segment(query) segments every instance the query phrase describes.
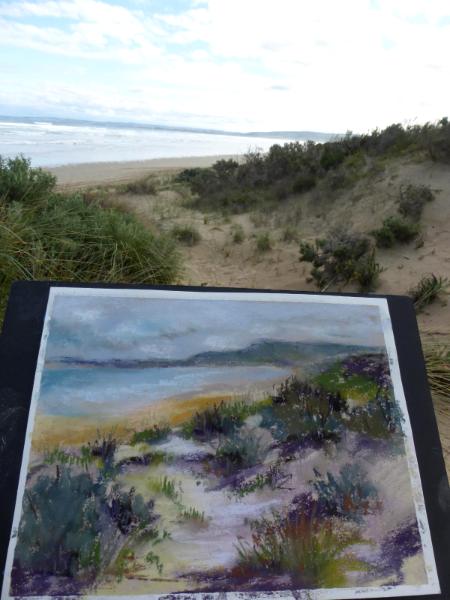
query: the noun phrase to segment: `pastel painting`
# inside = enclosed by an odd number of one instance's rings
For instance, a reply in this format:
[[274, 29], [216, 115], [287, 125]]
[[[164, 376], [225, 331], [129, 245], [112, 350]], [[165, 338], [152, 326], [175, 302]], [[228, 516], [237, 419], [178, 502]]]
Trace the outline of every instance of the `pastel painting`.
[[256, 597], [276, 592], [297, 598], [340, 598], [431, 594], [439, 590], [429, 530], [386, 300], [309, 295], [51, 288], [34, 389], [13, 530], [9, 548], [4, 597], [124, 596], [158, 596], [173, 594], [243, 593]]

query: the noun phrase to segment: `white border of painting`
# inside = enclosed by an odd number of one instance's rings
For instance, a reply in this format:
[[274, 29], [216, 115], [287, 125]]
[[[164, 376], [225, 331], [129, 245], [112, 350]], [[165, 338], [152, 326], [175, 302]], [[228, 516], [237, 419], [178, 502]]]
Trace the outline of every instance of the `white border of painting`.
[[[387, 354], [388, 354], [395, 397], [399, 404], [404, 417], [403, 428], [405, 435], [405, 447], [419, 528], [428, 583], [421, 585], [408, 585], [373, 587], [338, 588], [269, 592], [226, 592], [207, 594], [209, 598], [223, 599], [224, 593], [229, 600], [236, 599], [243, 600], [248, 597], [254, 599], [256, 594], [259, 600], [273, 599], [273, 594], [285, 598], [299, 600], [344, 600], [350, 598], [380, 598], [404, 596], [416, 596], [440, 593], [440, 589], [430, 532], [410, 421], [400, 373], [397, 354], [387, 300], [383, 298], [373, 298], [309, 294], [252, 292], [190, 291], [130, 289], [51, 287], [45, 317], [31, 400], [11, 535], [7, 557], [1, 599], [6, 600], [19, 597], [9, 596], [11, 573], [27, 473], [36, 411], [54, 301], [56, 296], [96, 296], [129, 298], [225, 300], [262, 302], [317, 303], [330, 303], [334, 304], [378, 306]], [[88, 600], [130, 600], [134, 598], [145, 600], [155, 600], [168, 594], [149, 594], [126, 596], [83, 596]], [[179, 598], [204, 598], [205, 592], [169, 594]], [[26, 596], [30, 599], [55, 600], [55, 596]]]

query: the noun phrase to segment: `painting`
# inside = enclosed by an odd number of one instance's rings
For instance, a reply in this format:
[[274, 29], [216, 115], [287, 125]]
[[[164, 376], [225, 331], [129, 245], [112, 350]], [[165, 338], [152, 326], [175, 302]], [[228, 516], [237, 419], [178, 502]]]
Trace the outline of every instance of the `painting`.
[[439, 593], [439, 585], [407, 407], [402, 385], [387, 301], [381, 298], [305, 294], [53, 287], [50, 291], [37, 366], [12, 533], [9, 546], [2, 597], [114, 597], [225, 594], [262, 598], [274, 593], [284, 597], [328, 599], [416, 596]]

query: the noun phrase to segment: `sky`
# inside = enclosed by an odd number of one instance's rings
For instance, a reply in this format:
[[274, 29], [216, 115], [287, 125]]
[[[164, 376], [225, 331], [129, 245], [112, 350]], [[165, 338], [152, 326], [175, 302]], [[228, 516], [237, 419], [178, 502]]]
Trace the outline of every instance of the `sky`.
[[325, 342], [369, 346], [383, 346], [383, 337], [378, 307], [357, 305], [298, 303], [204, 300], [113, 298], [101, 296], [56, 296], [51, 317], [46, 359], [50, 361], [63, 357], [88, 360], [129, 359], [182, 359], [201, 352], [239, 349], [264, 339], [307, 342]]
[[450, 87], [450, 2], [443, 0], [0, 0], [0, 114], [15, 116], [49, 116], [143, 122], [177, 126], [204, 127], [238, 131], [308, 130], [339, 133], [348, 131], [364, 132], [396, 122], [407, 124], [438, 120], [448, 114]]

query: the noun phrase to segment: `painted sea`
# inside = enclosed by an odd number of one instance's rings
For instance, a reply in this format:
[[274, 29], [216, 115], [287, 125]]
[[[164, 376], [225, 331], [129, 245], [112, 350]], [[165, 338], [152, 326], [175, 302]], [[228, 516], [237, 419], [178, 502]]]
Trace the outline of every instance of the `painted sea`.
[[33, 166], [50, 167], [72, 164], [99, 162], [141, 160], [163, 158], [243, 154], [252, 149], [268, 150], [270, 146], [277, 142], [282, 143], [287, 140], [239, 135], [230, 135], [206, 132], [158, 128], [146, 126], [88, 122], [78, 124], [70, 120], [18, 119], [13, 120], [0, 117], [0, 156], [13, 157], [21, 153], [31, 159]]
[[55, 367], [44, 370], [40, 398], [39, 410], [41, 414], [73, 416], [119, 416], [138, 409], [151, 407], [152, 402], [183, 394], [199, 395], [210, 390], [221, 391], [226, 390], [240, 394], [248, 392], [255, 387], [265, 383], [270, 388], [270, 382], [290, 376], [290, 370], [272, 366], [219, 367], [176, 367], [154, 368], [80, 367]]

